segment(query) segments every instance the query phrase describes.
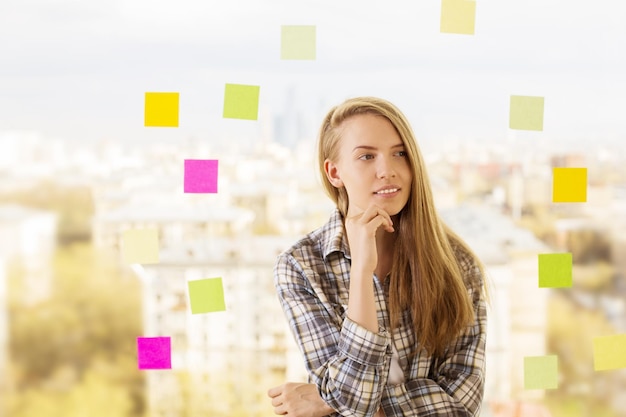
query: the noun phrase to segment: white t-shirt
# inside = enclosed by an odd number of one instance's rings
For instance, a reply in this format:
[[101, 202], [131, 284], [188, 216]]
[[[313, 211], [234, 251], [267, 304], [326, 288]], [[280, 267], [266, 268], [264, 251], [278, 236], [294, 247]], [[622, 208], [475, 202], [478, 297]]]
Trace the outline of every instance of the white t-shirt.
[[395, 385], [404, 382], [404, 373], [399, 364], [399, 357], [398, 352], [394, 344], [392, 342], [392, 355], [390, 367], [388, 376], [387, 385]]

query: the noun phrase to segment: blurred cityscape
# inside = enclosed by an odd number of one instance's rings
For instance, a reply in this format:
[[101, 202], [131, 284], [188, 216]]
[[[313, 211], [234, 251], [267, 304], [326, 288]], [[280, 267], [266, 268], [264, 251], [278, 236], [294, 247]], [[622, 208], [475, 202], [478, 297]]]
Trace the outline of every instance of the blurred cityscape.
[[[302, 235], [325, 223], [333, 207], [320, 188], [315, 165], [315, 140], [302, 129], [276, 120], [273, 128], [263, 129], [256, 146], [244, 145], [222, 138], [126, 143], [109, 140], [82, 142], [54, 140], [29, 132], [0, 132], [0, 378], [0, 414], [17, 417], [46, 416], [273, 416], [267, 389], [288, 380], [304, 382], [306, 375], [274, 292], [272, 269], [277, 255]], [[491, 300], [488, 339], [488, 370], [483, 416], [626, 416], [626, 372], [593, 370], [592, 337], [626, 332], [626, 155], [624, 146], [596, 144], [586, 152], [566, 153], [509, 139], [495, 142], [447, 143], [424, 151], [438, 207], [444, 220], [470, 243], [488, 268]], [[157, 227], [160, 240], [160, 263], [151, 265], [125, 265], [119, 253], [122, 233], [130, 228]], [[227, 311], [193, 316], [188, 305], [187, 280], [222, 276]], [[587, 203], [552, 204], [552, 167], [588, 167]], [[538, 253], [572, 252], [574, 265], [572, 289], [538, 289]], [[135, 337], [140, 336], [172, 336], [172, 370], [137, 371]], [[183, 159], [219, 159], [218, 194], [184, 194], [183, 189]], [[556, 354], [559, 359], [559, 387], [555, 391], [524, 390], [523, 357]], [[295, 114], [281, 120], [298, 120]]]

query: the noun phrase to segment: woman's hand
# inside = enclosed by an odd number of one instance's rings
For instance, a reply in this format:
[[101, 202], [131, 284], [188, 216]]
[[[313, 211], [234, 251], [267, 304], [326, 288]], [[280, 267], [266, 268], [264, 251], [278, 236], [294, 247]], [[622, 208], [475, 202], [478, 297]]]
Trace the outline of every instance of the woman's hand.
[[272, 388], [268, 391], [268, 396], [272, 399], [271, 401], [275, 414], [280, 415], [287, 415], [291, 417], [321, 417], [326, 416], [335, 412], [335, 410], [328, 406], [320, 396], [316, 386], [312, 384], [288, 382], [279, 386]]
[[381, 226], [388, 232], [393, 233], [394, 231], [392, 219], [386, 211], [375, 205], [370, 205], [366, 210], [358, 214], [346, 217], [345, 224], [352, 262], [352, 268], [362, 274], [373, 274], [376, 268], [378, 261], [378, 257], [376, 243], [376, 233]]

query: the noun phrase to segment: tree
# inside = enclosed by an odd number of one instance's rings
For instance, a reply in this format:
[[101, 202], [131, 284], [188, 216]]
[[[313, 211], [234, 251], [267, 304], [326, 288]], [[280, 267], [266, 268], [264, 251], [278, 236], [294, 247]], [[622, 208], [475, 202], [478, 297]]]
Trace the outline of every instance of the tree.
[[[94, 386], [113, 395], [119, 388], [132, 406], [127, 408], [124, 401], [117, 401], [121, 408], [113, 413], [110, 408], [114, 403], [109, 404], [109, 415], [123, 416], [128, 415], [140, 415], [144, 410], [143, 389], [143, 376], [137, 369], [135, 340], [142, 330], [140, 283], [128, 270], [121, 268], [115, 256], [95, 249], [91, 245], [82, 243], [59, 248], [55, 254], [53, 267], [54, 283], [52, 297], [35, 305], [21, 305], [22, 294], [18, 297], [14, 290], [20, 286], [13, 282], [9, 292], [10, 355], [14, 373], [14, 385], [17, 397], [18, 410], [26, 399], [32, 400], [33, 406], [44, 409], [57, 401], [67, 407], [78, 407], [76, 394], [92, 392]], [[44, 413], [26, 415], [54, 415]], [[19, 275], [11, 278], [19, 281]]]

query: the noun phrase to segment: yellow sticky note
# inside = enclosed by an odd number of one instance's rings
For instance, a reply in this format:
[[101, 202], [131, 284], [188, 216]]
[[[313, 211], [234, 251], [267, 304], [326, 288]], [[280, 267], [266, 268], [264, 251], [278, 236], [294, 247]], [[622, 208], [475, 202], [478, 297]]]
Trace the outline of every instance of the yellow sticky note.
[[553, 202], [586, 202], [587, 198], [587, 168], [553, 168]]
[[442, 0], [441, 7], [440, 32], [445, 33], [466, 34], [473, 35], [475, 30], [475, 23], [476, 1], [470, 0]]
[[218, 277], [216, 278], [193, 280], [188, 282], [188, 287], [192, 314], [196, 314], [222, 311], [226, 310], [222, 278]]
[[529, 390], [534, 389], [556, 389], [558, 386], [558, 357], [555, 355], [544, 356], [524, 357], [524, 388]]
[[146, 127], [178, 127], [179, 121], [179, 93], [171, 92], [147, 92], [145, 95], [145, 104], [144, 123]]
[[544, 97], [536, 96], [523, 96], [511, 95], [510, 100], [509, 126], [511, 129], [537, 131], [543, 131], [544, 107]]
[[153, 264], [159, 262], [159, 252], [158, 229], [132, 229], [124, 232], [122, 238], [122, 253], [124, 261], [128, 263]]
[[302, 26], [281, 26], [281, 59], [286, 60], [316, 60], [316, 27], [314, 26], [300, 25]]
[[539, 286], [541, 288], [551, 288], [572, 287], [572, 253], [552, 253], [550, 254], [538, 254], [538, 264]]
[[626, 334], [619, 335], [616, 335], [600, 337], [593, 338], [594, 364], [594, 368], [596, 371], [626, 368]]
[[226, 84], [225, 88], [223, 118], [229, 118], [249, 120], [258, 120], [258, 114], [260, 87], [259, 86], [235, 84]]

